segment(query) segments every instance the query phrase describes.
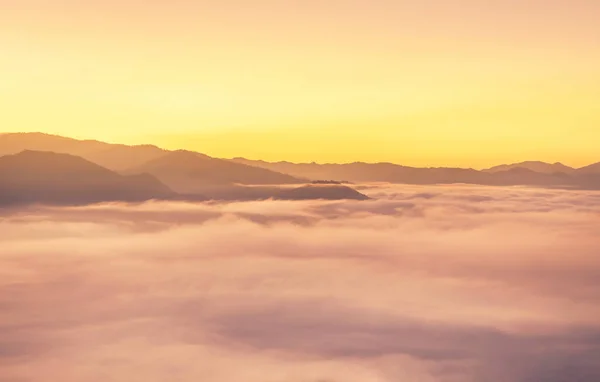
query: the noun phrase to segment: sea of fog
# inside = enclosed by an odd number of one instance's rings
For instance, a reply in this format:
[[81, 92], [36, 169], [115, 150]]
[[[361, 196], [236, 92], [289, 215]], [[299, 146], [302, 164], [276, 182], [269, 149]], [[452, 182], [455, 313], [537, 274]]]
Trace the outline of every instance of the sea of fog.
[[274, 201], [194, 204], [155, 202], [134, 205], [106, 204], [83, 207], [33, 207], [0, 212], [0, 382], [435, 382], [600, 382], [600, 192], [461, 186], [395, 186], [375, 184], [356, 187], [374, 199], [367, 201]]

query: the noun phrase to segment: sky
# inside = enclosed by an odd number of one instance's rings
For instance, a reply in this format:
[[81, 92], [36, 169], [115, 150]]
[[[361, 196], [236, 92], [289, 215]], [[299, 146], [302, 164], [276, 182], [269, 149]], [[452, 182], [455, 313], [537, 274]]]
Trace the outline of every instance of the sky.
[[0, 132], [35, 131], [128, 144], [151, 143], [167, 148], [186, 148], [225, 158], [242, 156], [252, 159], [329, 162], [386, 161], [416, 166], [455, 166], [480, 168], [507, 162], [538, 160], [581, 166], [600, 161], [597, 147], [600, 137], [600, 2], [593, 0], [408, 1], [396, 0], [205, 0], [103, 0], [0, 0], [0, 105]]

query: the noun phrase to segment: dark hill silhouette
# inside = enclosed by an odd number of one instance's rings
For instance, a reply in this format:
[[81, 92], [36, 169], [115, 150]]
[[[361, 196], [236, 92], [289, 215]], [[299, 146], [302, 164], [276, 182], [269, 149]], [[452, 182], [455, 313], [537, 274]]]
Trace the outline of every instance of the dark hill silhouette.
[[257, 167], [249, 166], [211, 157], [190, 151], [181, 150], [168, 153], [161, 157], [134, 168], [128, 170], [127, 173], [149, 173], [155, 176], [164, 183], [178, 192], [188, 193], [193, 192], [199, 192], [208, 187], [240, 184], [245, 185], [267, 185], [304, 183], [304, 181], [289, 175]]
[[326, 199], [331, 200], [340, 200], [344, 199], [365, 200], [370, 199], [366, 196], [347, 186], [327, 185], [321, 185], [317, 186], [304, 184], [300, 186], [288, 185], [265, 185], [259, 186], [237, 185], [216, 186], [206, 187], [202, 188], [202, 192], [208, 199], [236, 201], [261, 200], [271, 199], [292, 200]]
[[[331, 188], [323, 186], [310, 188], [302, 187], [295, 189], [280, 186], [281, 182], [297, 183], [300, 181], [290, 176], [262, 169], [237, 164], [196, 153], [183, 151], [173, 152], [158, 160], [149, 162], [148, 167], [161, 174], [175, 173], [174, 180], [181, 181], [185, 188], [200, 188], [208, 192], [206, 196], [197, 192], [176, 193], [149, 173], [138, 173], [130, 175], [122, 175], [77, 156], [43, 151], [26, 150], [19, 153], [0, 157], [0, 206], [9, 206], [27, 204], [43, 204], [76, 205], [111, 201], [138, 202], [152, 199], [189, 201], [218, 200], [260, 200], [272, 198], [291, 200], [320, 199], [367, 199], [365, 196], [348, 187]], [[234, 180], [240, 183], [259, 179], [270, 185], [262, 186], [247, 186], [230, 183]]]
[[201, 191], [203, 187], [217, 185], [248, 184], [284, 184], [303, 183], [304, 181], [291, 176], [256, 167], [245, 166], [191, 151], [167, 151], [151, 145], [144, 145], [132, 146], [112, 144], [91, 140], [79, 140], [41, 133], [13, 133], [0, 135], [0, 155], [13, 154], [25, 150], [48, 151], [76, 155], [114, 171], [126, 174], [151, 173], [177, 191], [188, 193], [195, 193]]
[[121, 145], [113, 145], [103, 150], [92, 152], [85, 155], [86, 159], [105, 167], [118, 172], [122, 172], [132, 167], [138, 166], [160, 157], [166, 155], [167, 151], [158, 148], [158, 147], [150, 145], [129, 146]]
[[42, 133], [8, 133], [0, 135], [0, 154], [1, 156], [19, 153], [24, 150], [45, 151], [70, 154], [79, 156], [87, 154], [89, 152], [103, 150], [109, 148], [111, 144], [93, 140], [80, 140]]
[[17, 204], [40, 203], [63, 204], [83, 204], [107, 201], [142, 201], [157, 198], [161, 199], [175, 197], [175, 193], [151, 175], [145, 174], [133, 176], [123, 176], [102, 167], [79, 157], [68, 154], [61, 154], [28, 150], [17, 154], [0, 157], [0, 204]]
[[390, 163], [367, 163], [359, 162], [344, 164], [327, 164], [305, 163], [296, 164], [288, 162], [279, 162], [273, 163], [261, 161], [253, 161], [235, 157], [234, 162], [241, 163], [288, 173], [298, 177], [302, 177], [314, 180], [327, 179], [336, 181], [365, 182], [388, 182], [421, 184], [444, 183], [482, 183], [489, 177], [485, 174], [472, 169], [450, 168], [419, 168], [403, 166]]
[[137, 166], [164, 155], [166, 151], [151, 145], [130, 146], [118, 144], [111, 144], [93, 140], [78, 140], [54, 135], [39, 133], [11, 133], [0, 135], [0, 156], [14, 154], [25, 150], [42, 151], [69, 154], [81, 157], [113, 171], [120, 171]]
[[520, 168], [530, 170], [539, 173], [549, 174], [562, 173], [570, 174], [576, 171], [574, 168], [570, 167], [558, 162], [553, 164], [539, 161], [527, 161], [518, 163], [510, 164], [505, 164], [497, 166], [492, 167], [482, 171], [493, 173], [511, 170], [513, 169]]
[[[311, 180], [330, 179], [336, 181], [346, 180], [352, 182], [384, 182], [414, 184], [441, 184], [458, 183], [503, 186], [523, 185], [532, 186], [574, 188], [600, 189], [600, 183], [592, 177], [580, 175], [574, 170], [569, 174], [562, 172], [555, 172], [551, 173], [539, 172], [520, 166], [500, 168], [494, 171], [478, 171], [473, 169], [451, 168], [419, 168], [403, 166], [390, 163], [367, 163], [359, 162], [344, 164], [327, 164], [305, 163], [296, 164], [288, 162], [270, 162], [249, 160], [242, 158], [236, 158], [231, 161], [288, 173], [298, 177], [304, 177]], [[555, 168], [564, 168], [559, 163]]]
[[315, 180], [310, 183], [312, 184], [323, 184], [321, 185], [332, 184], [338, 185], [345, 184], [350, 184], [350, 182], [346, 181], [325, 180], [324, 180]]
[[572, 176], [562, 172], [552, 173], [543, 173], [522, 167], [514, 167], [507, 170], [499, 171], [489, 174], [489, 178], [482, 184], [493, 185], [520, 185], [537, 186], [568, 187], [572, 186], [578, 181]]
[[599, 162], [581, 168], [577, 170], [578, 175], [579, 174], [600, 174], [600, 162]]
[[317, 199], [338, 200], [342, 199], [363, 200], [370, 199], [367, 196], [357, 191], [350, 187], [341, 185], [328, 185], [318, 184], [320, 185], [311, 184], [295, 188], [282, 189], [275, 197], [277, 199], [285, 199], [300, 200]]
[[78, 140], [40, 133], [0, 134], [0, 155], [14, 154], [25, 149], [63, 153], [79, 156], [111, 170], [126, 174], [149, 172], [176, 191], [186, 193], [200, 193], [207, 187], [211, 193], [217, 190], [234, 195], [240, 192], [245, 195], [251, 195], [259, 192], [239, 185], [261, 185], [296, 184], [322, 180], [337, 182], [385, 182], [415, 184], [430, 184], [459, 183], [489, 185], [528, 185], [532, 186], [600, 189], [600, 162], [577, 170], [559, 163], [553, 164], [533, 161], [497, 166], [481, 171], [459, 168], [417, 168], [388, 163], [364, 163], [330, 164], [278, 162], [274, 163], [236, 158], [232, 160], [217, 159], [199, 153], [187, 151], [167, 151], [151, 145], [131, 146], [110, 144], [92, 140]]

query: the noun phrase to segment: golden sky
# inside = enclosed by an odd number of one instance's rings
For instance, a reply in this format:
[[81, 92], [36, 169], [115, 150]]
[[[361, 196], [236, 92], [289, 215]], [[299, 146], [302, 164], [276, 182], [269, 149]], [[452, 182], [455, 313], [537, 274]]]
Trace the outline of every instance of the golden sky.
[[390, 161], [408, 165], [480, 167], [524, 160], [560, 161], [576, 166], [600, 161], [600, 1], [591, 0], [194, 0], [0, 0], [0, 131], [36, 131], [125, 143], [152, 143], [169, 148], [188, 148], [219, 157], [243, 156], [254, 159], [329, 162], [368, 161]]

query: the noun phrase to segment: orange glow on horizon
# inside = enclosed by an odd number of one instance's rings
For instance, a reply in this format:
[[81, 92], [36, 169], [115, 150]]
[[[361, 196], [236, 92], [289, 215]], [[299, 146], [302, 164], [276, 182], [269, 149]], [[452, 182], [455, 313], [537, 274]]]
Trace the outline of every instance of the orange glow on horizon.
[[600, 26], [597, 22], [600, 2], [587, 0], [523, 1], [442, 1], [343, 0], [293, 2], [262, 0], [144, 2], [137, 0], [79, 2], [75, 1], [4, 0], [0, 14], [0, 44], [4, 48], [0, 65], [0, 132], [33, 131], [127, 143], [152, 143], [163, 147], [195, 149], [213, 156], [309, 162], [387, 161], [418, 166], [456, 166], [480, 168], [504, 162], [539, 160], [582, 166], [600, 160], [596, 143], [600, 141]]

